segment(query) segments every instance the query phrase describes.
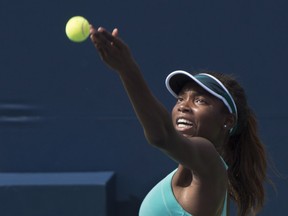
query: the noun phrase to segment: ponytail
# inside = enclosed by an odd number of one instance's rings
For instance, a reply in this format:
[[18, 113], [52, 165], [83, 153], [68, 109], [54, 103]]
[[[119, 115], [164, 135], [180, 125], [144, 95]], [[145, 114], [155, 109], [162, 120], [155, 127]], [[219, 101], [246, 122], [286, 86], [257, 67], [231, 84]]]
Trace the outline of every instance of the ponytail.
[[257, 121], [254, 113], [248, 105], [244, 90], [235, 79], [229, 76], [212, 72], [208, 72], [219, 79], [226, 87], [232, 96], [236, 104], [238, 112], [237, 129], [225, 144], [220, 151], [220, 153], [228, 165], [229, 193], [231, 199], [236, 202], [238, 209], [238, 215], [243, 216], [251, 213], [255, 214], [260, 211], [264, 204], [265, 198], [264, 186], [263, 185], [266, 178], [267, 160], [264, 146], [260, 140], [257, 128]]
[[229, 164], [228, 175], [230, 185], [229, 186], [229, 191], [230, 197], [238, 204], [238, 215], [243, 216], [247, 215], [250, 211], [259, 212], [262, 207], [263, 207], [265, 194], [263, 184], [266, 178], [266, 170], [267, 166], [265, 149], [257, 135], [257, 122], [254, 113], [250, 110], [248, 110], [247, 117], [247, 123], [240, 132], [231, 137], [229, 141], [223, 150], [225, 160]]

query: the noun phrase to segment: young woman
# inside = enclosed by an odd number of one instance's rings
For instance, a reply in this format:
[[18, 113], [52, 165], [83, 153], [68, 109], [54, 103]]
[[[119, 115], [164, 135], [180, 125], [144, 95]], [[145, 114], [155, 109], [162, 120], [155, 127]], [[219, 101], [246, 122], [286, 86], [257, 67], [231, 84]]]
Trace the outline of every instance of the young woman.
[[178, 99], [171, 115], [153, 95], [146, 84], [138, 66], [133, 58], [127, 45], [118, 38], [118, 29], [114, 29], [111, 34], [103, 28], [95, 29], [91, 26], [91, 40], [99, 52], [100, 56], [105, 63], [118, 73], [137, 116], [142, 126], [148, 142], [179, 163], [179, 166], [153, 188], [144, 199], [139, 212], [140, 216], [190, 215], [199, 216], [209, 216], [228, 215], [229, 198], [236, 202], [239, 215], [256, 215], [262, 207], [264, 202], [264, 195], [263, 182], [266, 177], [266, 157], [264, 148], [257, 134], [257, 128], [255, 116], [247, 104], [244, 91], [234, 79], [226, 75], [210, 72], [193, 75], [184, 71], [175, 71], [167, 76], [166, 85], [168, 90]]

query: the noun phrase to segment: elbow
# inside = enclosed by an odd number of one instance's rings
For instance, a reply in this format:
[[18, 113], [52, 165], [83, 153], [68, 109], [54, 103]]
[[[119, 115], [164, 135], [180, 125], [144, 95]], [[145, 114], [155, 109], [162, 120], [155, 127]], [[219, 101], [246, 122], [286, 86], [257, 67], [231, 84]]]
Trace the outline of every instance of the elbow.
[[168, 147], [169, 141], [168, 143], [169, 138], [169, 134], [172, 134], [167, 131], [169, 130], [163, 129], [161, 130], [150, 132], [144, 131], [145, 137], [149, 144], [153, 146], [154, 147], [161, 149], [167, 149]]
[[144, 131], [144, 134], [149, 144], [157, 148], [164, 150], [169, 148], [169, 146], [168, 146], [170, 142], [172, 137], [176, 135], [176, 131], [172, 123], [170, 115], [166, 113], [164, 113], [168, 115], [162, 115], [158, 118], [152, 122], [150, 122], [150, 124], [143, 127]]
[[165, 147], [165, 141], [160, 137], [148, 135], [145, 132], [146, 141], [147, 139], [148, 143], [154, 147], [162, 149]]

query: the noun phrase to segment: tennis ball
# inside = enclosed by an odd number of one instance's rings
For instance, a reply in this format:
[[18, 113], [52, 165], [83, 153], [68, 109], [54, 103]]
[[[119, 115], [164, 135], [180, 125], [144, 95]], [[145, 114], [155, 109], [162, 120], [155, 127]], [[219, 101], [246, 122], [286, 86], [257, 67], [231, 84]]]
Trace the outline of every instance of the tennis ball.
[[84, 17], [80, 16], [75, 16], [71, 18], [67, 22], [65, 30], [67, 36], [71, 41], [76, 42], [82, 42], [87, 39], [89, 35], [89, 31], [90, 27], [89, 23]]

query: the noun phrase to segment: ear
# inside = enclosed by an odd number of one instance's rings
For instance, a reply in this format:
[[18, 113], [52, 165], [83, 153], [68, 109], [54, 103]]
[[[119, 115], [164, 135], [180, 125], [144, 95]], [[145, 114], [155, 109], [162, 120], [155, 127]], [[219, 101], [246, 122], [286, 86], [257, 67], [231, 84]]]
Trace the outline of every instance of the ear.
[[234, 114], [228, 113], [230, 114], [227, 114], [224, 121], [224, 126], [223, 124], [224, 129], [228, 131], [229, 133], [236, 125], [236, 118], [235, 114]]

